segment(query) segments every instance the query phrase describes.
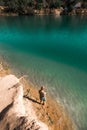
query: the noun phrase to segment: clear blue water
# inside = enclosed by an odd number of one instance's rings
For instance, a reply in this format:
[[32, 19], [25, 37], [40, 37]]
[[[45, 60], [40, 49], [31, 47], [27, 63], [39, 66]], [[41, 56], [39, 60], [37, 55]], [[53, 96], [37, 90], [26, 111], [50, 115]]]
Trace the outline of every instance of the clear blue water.
[[19, 17], [0, 17], [0, 55], [5, 57], [6, 60], [11, 64], [13, 69], [15, 69], [18, 73], [18, 71], [22, 74], [26, 74], [29, 76], [29, 80], [36, 86], [40, 87], [40, 85], [42, 85], [46, 86], [47, 90], [48, 91], [53, 95], [56, 100], [61, 102], [63, 106], [67, 109], [72, 119], [76, 125], [78, 130], [87, 130], [87, 17], [65, 16], [61, 17], [47, 16], [34, 16], [32, 17], [23, 16]]

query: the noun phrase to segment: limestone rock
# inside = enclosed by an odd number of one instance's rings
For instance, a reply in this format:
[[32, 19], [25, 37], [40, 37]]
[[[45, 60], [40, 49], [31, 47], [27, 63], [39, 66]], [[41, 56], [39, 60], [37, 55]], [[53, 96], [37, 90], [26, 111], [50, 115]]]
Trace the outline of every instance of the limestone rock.
[[0, 77], [0, 130], [48, 130], [48, 128], [43, 122], [39, 121], [35, 114], [34, 109], [33, 111], [33, 107], [31, 103], [31, 101], [30, 103], [28, 99], [24, 100], [23, 95], [23, 87], [21, 83], [20, 83], [18, 78], [13, 75], [6, 75], [8, 76]]

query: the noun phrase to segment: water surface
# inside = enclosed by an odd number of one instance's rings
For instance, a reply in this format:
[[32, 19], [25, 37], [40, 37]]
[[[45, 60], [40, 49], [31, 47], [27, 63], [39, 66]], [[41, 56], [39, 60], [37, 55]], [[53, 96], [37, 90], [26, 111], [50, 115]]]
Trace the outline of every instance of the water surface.
[[78, 129], [79, 130], [87, 130], [87, 122], [86, 124], [87, 116], [87, 21], [86, 23], [87, 19], [86, 17], [66, 16], [61, 17], [53, 16], [34, 16], [32, 17], [23, 16], [19, 17], [0, 17], [0, 54], [5, 57], [6, 60], [11, 64], [13, 69], [15, 69], [18, 73], [18, 71], [22, 74], [28, 74], [30, 82], [31, 81], [36, 86], [44, 85], [50, 93], [54, 96], [56, 100], [61, 102], [63, 106], [67, 109], [71, 117], [75, 123]]

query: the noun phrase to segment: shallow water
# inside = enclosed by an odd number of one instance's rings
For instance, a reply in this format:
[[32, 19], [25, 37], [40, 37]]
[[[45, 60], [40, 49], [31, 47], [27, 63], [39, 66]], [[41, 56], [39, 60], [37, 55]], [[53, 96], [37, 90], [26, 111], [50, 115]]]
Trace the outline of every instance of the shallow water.
[[46, 86], [47, 90], [48, 91], [54, 96], [57, 101], [61, 101], [62, 105], [67, 109], [69, 113], [76, 125], [78, 129], [79, 130], [87, 130], [87, 126], [86, 122], [87, 118], [87, 22], [86, 24], [87, 19], [86, 17], [66, 16], [61, 17], [47, 16], [35, 16], [31, 17], [24, 16], [20, 17], [0, 17], [0, 54], [5, 57], [6, 60], [10, 63], [11, 63], [13, 69], [20, 72], [22, 74], [28, 74], [29, 76], [29, 80], [37, 86], [43, 85]]

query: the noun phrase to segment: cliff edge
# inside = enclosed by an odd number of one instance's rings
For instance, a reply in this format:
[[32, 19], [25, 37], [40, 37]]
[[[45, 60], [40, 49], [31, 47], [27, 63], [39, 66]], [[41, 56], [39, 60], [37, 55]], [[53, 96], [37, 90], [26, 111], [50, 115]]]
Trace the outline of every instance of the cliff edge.
[[0, 77], [0, 130], [48, 130], [48, 127], [42, 122], [37, 119], [37, 117], [34, 112], [33, 107], [31, 103], [30, 101], [29, 103], [29, 100], [23, 98], [23, 85], [20, 83], [18, 78], [13, 75], [9, 74], [11, 75], [8, 75]]

